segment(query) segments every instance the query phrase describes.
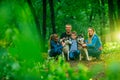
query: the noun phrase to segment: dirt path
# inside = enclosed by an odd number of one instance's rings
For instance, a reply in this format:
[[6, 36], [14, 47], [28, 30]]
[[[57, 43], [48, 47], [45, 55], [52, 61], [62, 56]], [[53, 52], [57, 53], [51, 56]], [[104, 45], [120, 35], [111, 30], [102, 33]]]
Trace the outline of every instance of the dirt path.
[[[84, 65], [89, 69], [93, 67], [94, 65], [99, 64], [103, 64], [104, 66], [105, 62], [104, 60], [93, 60], [89, 61], [81, 60], [83, 61], [75, 60], [71, 60], [73, 61], [68, 61], [68, 64], [69, 62], [71, 67], [75, 67], [80, 63]], [[92, 80], [99, 80], [101, 78], [105, 77], [105, 75], [104, 71], [99, 71], [101, 72], [96, 73], [96, 75], [94, 75], [94, 78], [93, 76]]]
[[92, 65], [99, 64], [104, 64], [106, 62], [103, 60], [94, 60], [88, 61], [84, 60], [78, 61], [80, 60], [69, 60], [71, 61], [67, 61], [70, 63], [71, 67], [75, 67], [77, 64], [81, 63], [88, 67], [91, 67]]

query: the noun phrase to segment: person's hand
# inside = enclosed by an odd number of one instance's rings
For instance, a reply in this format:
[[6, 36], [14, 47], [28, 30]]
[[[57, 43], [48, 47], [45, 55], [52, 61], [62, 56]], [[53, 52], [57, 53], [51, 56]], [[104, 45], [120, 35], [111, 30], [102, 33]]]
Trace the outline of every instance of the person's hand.
[[84, 49], [87, 45], [86, 44], [82, 44], [82, 46]]
[[102, 50], [102, 46], [98, 49], [101, 50]]
[[65, 46], [65, 42], [61, 42], [62, 46]]

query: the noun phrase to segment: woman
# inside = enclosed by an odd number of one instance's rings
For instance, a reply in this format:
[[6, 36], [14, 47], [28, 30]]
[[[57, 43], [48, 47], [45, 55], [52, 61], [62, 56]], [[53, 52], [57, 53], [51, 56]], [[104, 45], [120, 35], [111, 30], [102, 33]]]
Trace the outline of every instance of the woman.
[[100, 59], [100, 55], [102, 51], [102, 46], [101, 42], [99, 38], [95, 33], [95, 32], [94, 28], [88, 28], [88, 40], [86, 40], [86, 44], [81, 45], [84, 47], [88, 46], [87, 47], [89, 56], [92, 56], [97, 58], [95, 59]]

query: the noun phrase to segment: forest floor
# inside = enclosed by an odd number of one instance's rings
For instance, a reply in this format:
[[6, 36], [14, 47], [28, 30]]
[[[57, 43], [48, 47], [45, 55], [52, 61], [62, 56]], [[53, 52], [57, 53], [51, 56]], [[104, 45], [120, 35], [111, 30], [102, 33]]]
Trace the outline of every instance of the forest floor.
[[[70, 66], [74, 68], [77, 68], [75, 67], [79, 64], [83, 64], [84, 65], [89, 69], [91, 69], [91, 68], [95, 66], [93, 65], [101, 64], [105, 66], [106, 62], [105, 62], [104, 58], [103, 58], [99, 60], [98, 60], [94, 58], [93, 59], [89, 61], [85, 60], [80, 60], [82, 61], [78, 60], [71, 60], [66, 62], [70, 63]], [[104, 71], [103, 71], [96, 73], [96, 75], [91, 79], [94, 80], [99, 80], [99, 78], [101, 78], [105, 77], [105, 75]]]
[[[93, 71], [92, 72], [95, 72], [95, 75], [92, 76], [92, 79], [89, 80], [100, 80], [102, 78], [106, 77], [106, 72], [105, 72], [107, 67], [108, 67], [110, 62], [116, 60], [120, 62], [120, 54], [117, 54], [113, 52], [109, 53], [111, 54], [101, 54], [101, 58], [102, 59], [98, 60], [94, 58], [93, 58], [89, 61], [85, 60], [81, 60], [81, 61], [78, 59], [74, 60], [64, 61], [70, 64], [71, 68], [75, 69], [75, 72], [77, 72], [79, 67], [78, 68], [79, 63], [80, 65], [84, 65], [87, 69], [91, 71], [92, 69]], [[102, 66], [103, 69], [102, 70], [98, 70], [97, 69], [98, 66], [99, 68], [99, 65]], [[95, 70], [96, 70], [98, 71], [94, 71]], [[96, 64], [97, 66], [96, 68]]]
[[86, 65], [84, 66], [91, 67], [93, 65], [101, 63], [100, 64], [104, 63], [103, 64], [106, 62], [102, 59], [98, 60], [97, 59], [93, 59], [89, 61], [85, 60], [80, 60], [82, 61], [78, 60], [71, 60], [66, 62], [70, 63], [71, 68], [72, 67], [76, 67], [75, 66], [80, 63]]

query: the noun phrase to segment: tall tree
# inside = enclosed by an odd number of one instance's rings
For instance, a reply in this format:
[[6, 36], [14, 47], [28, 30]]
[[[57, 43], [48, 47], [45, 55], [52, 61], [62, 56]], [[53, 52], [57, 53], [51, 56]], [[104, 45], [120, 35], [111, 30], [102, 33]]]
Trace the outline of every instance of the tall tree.
[[42, 31], [43, 31], [42, 35], [45, 41], [46, 35], [46, 4], [47, 6], [46, 0], [43, 0], [43, 24]]
[[100, 7], [99, 11], [101, 11], [99, 13], [101, 22], [100, 20], [100, 25], [101, 23], [100, 31], [101, 29], [100, 33], [102, 41], [102, 42], [106, 42], [105, 41], [104, 29], [102, 28], [105, 28], [105, 22], [106, 24], [105, 19], [106, 18], [105, 15], [106, 15], [105, 8], [105, 0], [100, 0], [99, 3]]
[[112, 42], [114, 40], [113, 36], [114, 38], [114, 33], [115, 29], [114, 24], [114, 18], [113, 20], [114, 16], [113, 17], [114, 13], [114, 7], [113, 0], [108, 0], [108, 5], [109, 11], [108, 9], [109, 20], [110, 30], [111, 38]]
[[51, 15], [51, 21], [53, 33], [56, 33], [55, 22], [55, 17], [54, 8], [54, 4], [53, 0], [49, 0], [50, 9]]
[[45, 51], [45, 47], [46, 35], [46, 7], [47, 5], [46, 0], [41, 1], [43, 2], [43, 20], [42, 33], [42, 41], [43, 39], [42, 43], [43, 49], [43, 53]]

